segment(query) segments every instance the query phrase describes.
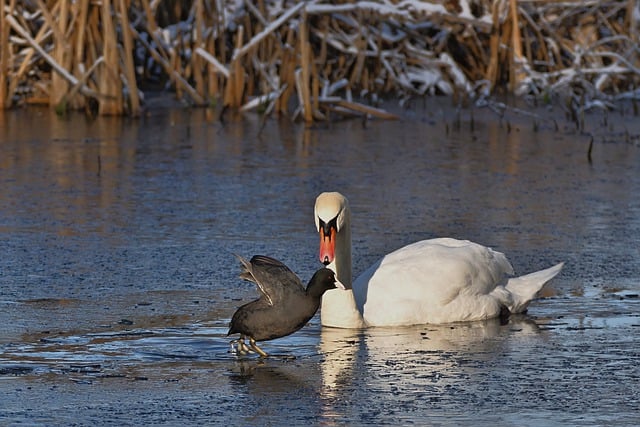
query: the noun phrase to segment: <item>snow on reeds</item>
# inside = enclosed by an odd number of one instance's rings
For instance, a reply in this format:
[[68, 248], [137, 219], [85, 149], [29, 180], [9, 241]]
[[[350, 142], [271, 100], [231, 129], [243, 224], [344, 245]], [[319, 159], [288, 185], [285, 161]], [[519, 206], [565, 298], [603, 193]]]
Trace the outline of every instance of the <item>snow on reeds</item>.
[[0, 108], [29, 103], [45, 103], [62, 110], [84, 108], [93, 113], [139, 115], [144, 104], [141, 88], [172, 89], [178, 97], [194, 105], [216, 105], [239, 111], [258, 109], [267, 113], [291, 115], [309, 122], [326, 119], [336, 114], [365, 114], [389, 119], [395, 116], [368, 105], [384, 97], [403, 101], [416, 96], [441, 94], [474, 99], [505, 91], [549, 101], [556, 97], [567, 103], [607, 105], [621, 98], [638, 98], [640, 78], [640, 1], [563, 0], [433, 0], [309, 1], [225, 0], [5, 0], [0, 21]]

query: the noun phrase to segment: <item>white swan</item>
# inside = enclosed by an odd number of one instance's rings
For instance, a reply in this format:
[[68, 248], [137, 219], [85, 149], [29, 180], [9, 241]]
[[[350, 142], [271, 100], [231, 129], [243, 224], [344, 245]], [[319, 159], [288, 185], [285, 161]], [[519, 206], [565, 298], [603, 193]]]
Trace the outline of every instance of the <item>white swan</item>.
[[506, 279], [513, 273], [513, 268], [504, 254], [472, 242], [447, 238], [440, 238], [420, 241], [401, 248], [383, 257], [352, 282], [351, 253], [350, 210], [348, 200], [341, 193], [329, 192], [317, 196], [314, 213], [316, 226], [320, 236], [320, 261], [335, 271], [337, 278], [348, 290], [330, 290], [324, 294], [321, 307], [321, 323], [325, 326], [352, 328], [371, 326], [395, 326], [421, 324], [437, 324], [479, 320], [497, 317], [506, 310], [512, 313], [522, 313], [541, 288], [561, 271], [564, 263], [520, 277]]

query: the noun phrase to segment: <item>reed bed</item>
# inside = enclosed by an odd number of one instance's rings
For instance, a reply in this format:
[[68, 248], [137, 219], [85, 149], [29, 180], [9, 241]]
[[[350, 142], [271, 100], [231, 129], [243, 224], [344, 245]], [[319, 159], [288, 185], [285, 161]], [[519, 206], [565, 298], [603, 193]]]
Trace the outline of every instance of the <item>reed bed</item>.
[[623, 98], [640, 98], [640, 50], [639, 46], [640, 6], [637, 1], [467, 0], [418, 1], [408, 0], [334, 1], [199, 0], [5, 0], [0, 23], [0, 103], [2, 108], [31, 103], [46, 103], [61, 111], [84, 108], [89, 113], [139, 115], [144, 108], [144, 91], [171, 89], [175, 96], [197, 106], [217, 106], [232, 110], [291, 116], [309, 122], [328, 119], [336, 115], [365, 115], [392, 119], [396, 116], [376, 107], [381, 99], [392, 98], [403, 102], [416, 96], [445, 95], [474, 99], [508, 91], [550, 103], [556, 97], [570, 104], [608, 106]]

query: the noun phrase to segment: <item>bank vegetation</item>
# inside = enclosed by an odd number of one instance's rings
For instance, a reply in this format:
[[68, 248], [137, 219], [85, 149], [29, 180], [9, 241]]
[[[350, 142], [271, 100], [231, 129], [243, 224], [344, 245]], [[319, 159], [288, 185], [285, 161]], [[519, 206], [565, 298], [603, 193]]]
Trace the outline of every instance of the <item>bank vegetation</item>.
[[465, 0], [420, 1], [416, 0], [327, 1], [206, 0], [3, 0], [3, 18], [0, 22], [0, 108], [8, 108], [30, 104], [49, 104], [60, 112], [82, 108], [90, 114], [138, 116], [144, 109], [145, 95], [153, 91], [170, 91], [190, 105], [245, 112], [253, 109], [265, 114], [284, 115], [308, 122], [327, 119], [335, 115], [363, 114], [385, 118], [395, 117], [376, 106], [381, 99], [407, 100], [428, 95], [445, 95], [472, 100], [506, 92], [543, 102], [558, 101], [581, 108], [592, 106], [610, 107], [620, 99], [640, 97], [639, 1]]

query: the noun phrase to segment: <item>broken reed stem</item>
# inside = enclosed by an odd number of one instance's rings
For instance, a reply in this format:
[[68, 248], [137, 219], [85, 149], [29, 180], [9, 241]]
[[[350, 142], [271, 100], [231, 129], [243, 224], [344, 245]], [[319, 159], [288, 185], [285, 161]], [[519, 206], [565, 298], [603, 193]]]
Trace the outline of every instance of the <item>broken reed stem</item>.
[[195, 49], [195, 53], [205, 59], [215, 70], [217, 72], [221, 74], [228, 79], [230, 74], [229, 70], [222, 64], [212, 55], [201, 47]]
[[[27, 31], [22, 28], [14, 18], [13, 16], [7, 16], [6, 20], [14, 30], [26, 40], [45, 60], [53, 69], [73, 85], [78, 84], [78, 80], [59, 64], [29, 35]], [[81, 92], [83, 95], [94, 98], [98, 98], [98, 93], [92, 90], [85, 85], [82, 85]]]
[[83, 86], [85, 86], [89, 78], [95, 71], [97, 67], [103, 65], [104, 61], [104, 57], [102, 56], [97, 60], [96, 60], [88, 70], [79, 78], [77, 83], [72, 86], [70, 90], [66, 96], [67, 99], [71, 99], [75, 97]]
[[305, 2], [301, 2], [296, 5], [290, 8], [277, 19], [262, 31], [254, 36], [245, 46], [235, 51], [232, 59], [234, 60], [244, 55], [252, 48], [256, 45], [268, 35], [270, 34], [292, 17], [297, 14], [299, 10], [305, 7]]

